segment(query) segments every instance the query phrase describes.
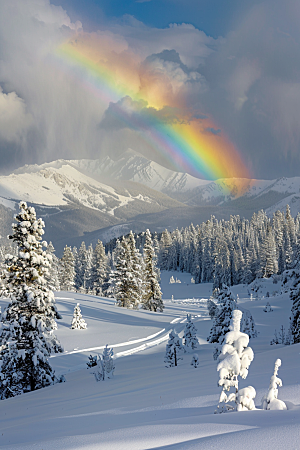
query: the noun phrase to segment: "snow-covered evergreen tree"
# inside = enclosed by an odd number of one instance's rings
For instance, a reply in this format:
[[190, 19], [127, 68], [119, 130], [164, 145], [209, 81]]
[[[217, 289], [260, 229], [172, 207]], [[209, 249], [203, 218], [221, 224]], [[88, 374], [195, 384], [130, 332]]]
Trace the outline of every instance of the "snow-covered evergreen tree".
[[300, 274], [296, 274], [296, 279], [290, 293], [290, 298], [293, 302], [292, 305], [290, 321], [290, 329], [293, 339], [294, 344], [300, 343]]
[[234, 310], [232, 314], [232, 318], [229, 332], [225, 336], [224, 342], [219, 359], [219, 363], [216, 370], [219, 372], [219, 384], [222, 388], [218, 406], [216, 412], [223, 412], [236, 409], [239, 404], [238, 393], [238, 377], [241, 376], [244, 380], [248, 374], [248, 369], [254, 357], [252, 349], [248, 347], [249, 341], [249, 336], [239, 330], [242, 316], [242, 312], [238, 310]]
[[63, 350], [53, 331], [57, 328], [55, 320], [57, 313], [53, 292], [48, 288], [45, 279], [50, 266], [50, 259], [43, 247], [47, 246], [46, 242], [41, 242], [44, 231], [44, 222], [36, 217], [35, 208], [27, 206], [26, 202], [20, 202], [20, 212], [15, 216], [16, 223], [12, 224], [13, 231], [9, 238], [17, 245], [18, 251], [17, 255], [7, 255], [3, 276], [5, 280], [6, 295], [10, 298], [10, 303], [2, 314], [0, 334], [1, 346], [0, 354], [1, 370], [0, 398], [4, 399], [41, 388], [53, 384], [56, 380], [55, 375], [48, 361], [51, 352], [59, 352]]
[[61, 259], [61, 267], [60, 282], [60, 286], [61, 290], [68, 291], [73, 291], [75, 286], [75, 279], [74, 256], [71, 247], [65, 246], [63, 255]]
[[199, 342], [197, 336], [197, 331], [195, 326], [191, 319], [191, 315], [187, 313], [187, 322], [185, 328], [183, 337], [184, 341], [184, 348], [185, 352], [191, 353], [192, 352], [198, 348], [199, 344]]
[[113, 348], [109, 348], [107, 344], [103, 351], [102, 357], [102, 361], [104, 370], [104, 378], [103, 376], [104, 381], [108, 378], [112, 378], [114, 374], [115, 367], [113, 358], [114, 354], [113, 352]]
[[113, 349], [108, 347], [108, 345], [105, 347], [102, 355], [98, 355], [97, 364], [93, 366], [92, 365], [91, 373], [94, 374], [96, 381], [104, 381], [113, 377], [115, 368], [114, 364], [113, 355]]
[[80, 291], [84, 292], [85, 290], [85, 274], [87, 263], [87, 251], [85, 242], [83, 241], [81, 244], [77, 254], [77, 258], [74, 262], [75, 275], [74, 282], [76, 291]]
[[91, 283], [93, 291], [95, 295], [99, 296], [103, 295], [103, 285], [107, 279], [108, 271], [108, 265], [107, 258], [105, 254], [105, 250], [102, 243], [99, 239], [98, 242], [94, 250], [93, 257], [91, 275]]
[[218, 311], [218, 308], [216, 303], [213, 298], [212, 296], [207, 302], [207, 307], [210, 318], [213, 319], [216, 315]]
[[232, 311], [237, 308], [236, 302], [231, 292], [227, 285], [223, 285], [222, 289], [220, 289], [218, 297], [218, 310], [214, 318], [212, 327], [209, 336], [207, 340], [211, 343], [215, 343], [215, 350], [213, 356], [215, 360], [220, 353], [224, 338], [226, 334], [230, 329], [230, 325], [232, 316]]
[[197, 368], [199, 364], [199, 358], [197, 354], [195, 353], [192, 358], [191, 365], [195, 368]]
[[142, 259], [140, 254], [136, 247], [135, 237], [132, 231], [130, 231], [128, 238], [129, 259], [130, 279], [130, 285], [129, 287], [132, 306], [136, 309], [141, 301], [144, 294], [143, 289], [144, 291], [143, 276], [143, 268]]
[[113, 285], [114, 294], [118, 306], [123, 307], [132, 308], [137, 306], [132, 300], [131, 294], [132, 276], [131, 271], [130, 256], [130, 252], [127, 240], [123, 236], [121, 243], [118, 239], [117, 244], [115, 251], [115, 255], [116, 263], [115, 269], [111, 276], [111, 282]]
[[262, 399], [262, 408], [265, 410], [287, 410], [286, 404], [282, 401], [278, 399], [278, 386], [281, 387], [282, 385], [282, 380], [277, 377], [279, 367], [281, 366], [281, 360], [277, 359], [275, 362], [274, 372], [271, 378], [269, 388], [267, 392]]
[[86, 261], [84, 275], [84, 282], [83, 286], [85, 294], [86, 293], [93, 292], [93, 272], [92, 274], [93, 268], [92, 270], [93, 262], [93, 254], [94, 252], [92, 244], [90, 244], [87, 250], [86, 255]]
[[81, 312], [80, 305], [78, 302], [77, 304], [74, 308], [73, 319], [72, 318], [71, 328], [74, 329], [86, 329], [87, 327], [87, 325], [85, 321], [82, 316]]
[[166, 351], [164, 361], [166, 365], [166, 367], [173, 367], [178, 365], [178, 361], [182, 359], [181, 355], [184, 351], [181, 340], [175, 330], [171, 330], [169, 334], [169, 338], [168, 342], [166, 346]]
[[55, 250], [53, 245], [51, 241], [50, 241], [48, 245], [46, 250], [48, 257], [50, 265], [48, 273], [45, 277], [45, 278], [50, 289], [55, 290], [57, 290], [56, 291], [60, 289], [59, 278], [59, 261], [56, 255], [55, 254]]
[[158, 280], [158, 273], [156, 267], [153, 247], [151, 235], [150, 231], [147, 229], [145, 234], [144, 255], [144, 281], [143, 304], [143, 308], [154, 312], [158, 311], [162, 312], [164, 307], [163, 305], [161, 289]]
[[265, 308], [262, 310], [265, 312], [272, 312], [273, 310], [271, 307], [270, 303], [268, 302], [267, 301]]

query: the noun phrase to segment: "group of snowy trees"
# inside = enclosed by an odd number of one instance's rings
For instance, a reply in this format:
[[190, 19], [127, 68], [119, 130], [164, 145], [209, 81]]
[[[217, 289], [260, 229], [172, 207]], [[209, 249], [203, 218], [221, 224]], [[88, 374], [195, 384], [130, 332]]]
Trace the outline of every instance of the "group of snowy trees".
[[191, 225], [185, 228], [171, 232], [165, 230], [158, 240], [158, 265], [161, 270], [177, 270], [192, 273], [196, 283], [207, 282], [213, 282], [216, 288], [221, 287], [223, 283], [229, 286], [241, 283], [249, 283], [258, 277], [267, 277], [295, 267], [300, 261], [300, 214], [294, 219], [291, 215], [289, 206], [287, 206], [285, 215], [280, 211], [275, 212], [272, 219], [268, 218], [264, 210], [254, 214], [251, 220], [242, 219], [238, 216], [232, 216], [229, 221], [221, 220], [219, 221], [213, 217], [204, 223], [195, 227]]
[[105, 295], [106, 286], [105, 284], [108, 280], [109, 272], [108, 259], [105, 253], [104, 247], [100, 239], [94, 249], [92, 245], [87, 248], [83, 241], [78, 251], [76, 247], [73, 248], [66, 246], [62, 257], [60, 261], [57, 261], [57, 278], [61, 290], [72, 291], [78, 291], [84, 293], [89, 293], [97, 295]]
[[[113, 254], [106, 255], [104, 247], [100, 239], [95, 248], [91, 245], [87, 248], [83, 241], [79, 249], [66, 246], [61, 259], [57, 258], [54, 253], [54, 247], [50, 241], [46, 252], [50, 256], [52, 263], [46, 276], [49, 287], [54, 290], [74, 291], [102, 296], [115, 296], [118, 306], [137, 309], [141, 303], [144, 309], [155, 311], [163, 311], [162, 295], [159, 284], [160, 278], [160, 272], [157, 266], [156, 248], [149, 230], [145, 230], [142, 250], [137, 249], [134, 233], [130, 232], [128, 236], [116, 241], [116, 245]], [[0, 257], [5, 254], [6, 248], [0, 247]], [[9, 249], [14, 252], [14, 248]], [[2, 259], [3, 265], [4, 255]]]
[[[191, 319], [191, 315], [187, 313], [187, 322], [184, 330], [183, 339], [183, 343], [182, 340], [174, 329], [171, 330], [169, 334], [169, 339], [166, 346], [166, 350], [165, 357], [164, 361], [167, 367], [173, 367], [178, 365], [178, 361], [182, 359], [182, 353], [190, 353], [196, 350], [199, 344], [198, 339], [196, 335], [197, 331], [195, 326]], [[194, 354], [191, 364], [196, 368], [199, 363], [197, 354]]]
[[[251, 220], [242, 219], [238, 216], [232, 216], [229, 221], [218, 220], [213, 217], [204, 223], [171, 232], [165, 230], [159, 235], [146, 232], [134, 237], [132, 233], [126, 237], [126, 242], [130, 248], [133, 272], [140, 267], [139, 255], [144, 253], [143, 249], [150, 244], [153, 251], [155, 263], [162, 270], [177, 270], [191, 273], [196, 283], [205, 282], [214, 282], [214, 287], [219, 288], [224, 284], [229, 286], [241, 283], [249, 283], [258, 277], [267, 277], [295, 267], [300, 263], [300, 214], [294, 219], [291, 215], [288, 205], [284, 214], [280, 211], [275, 212], [272, 219], [268, 218], [264, 210], [254, 214]], [[117, 263], [121, 271], [119, 252], [128, 252], [122, 239], [113, 241], [106, 246], [109, 251], [105, 253], [103, 243], [99, 240], [94, 249], [91, 244], [87, 249], [84, 242], [77, 248], [65, 247], [63, 257], [59, 260], [54, 254], [54, 248], [50, 242], [47, 252], [52, 255], [53, 262], [48, 281], [53, 289], [82, 291], [99, 295], [107, 295], [112, 281], [111, 272], [115, 272]], [[2, 245], [0, 249], [0, 263], [7, 251]]]
[[127, 238], [123, 236], [122, 241], [118, 240], [115, 248], [114, 257], [115, 264], [110, 278], [114, 295], [118, 306], [137, 309], [140, 303], [143, 308], [154, 312], [163, 310], [163, 306], [162, 295], [159, 283], [160, 273], [156, 266], [156, 256], [150, 231], [148, 229], [145, 234], [145, 240], [143, 248], [143, 257], [136, 247], [136, 243], [132, 231]]

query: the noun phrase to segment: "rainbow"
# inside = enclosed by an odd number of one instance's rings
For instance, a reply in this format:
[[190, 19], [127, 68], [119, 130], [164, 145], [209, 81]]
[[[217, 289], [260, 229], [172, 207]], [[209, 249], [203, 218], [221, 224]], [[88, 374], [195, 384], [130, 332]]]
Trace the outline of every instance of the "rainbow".
[[[215, 134], [207, 130], [218, 128], [210, 118], [202, 119], [180, 117], [170, 123], [160, 119], [157, 113], [163, 109], [166, 104], [166, 99], [162, 93], [154, 89], [141, 89], [139, 76], [140, 60], [136, 55], [130, 54], [128, 58], [124, 58], [112, 63], [106, 53], [99, 53], [99, 41], [96, 45], [89, 41], [86, 43], [82, 38], [66, 42], [57, 49], [56, 54], [66, 69], [99, 98], [107, 106], [112, 103], [114, 107], [109, 109], [113, 115], [123, 126], [134, 130], [155, 152], [159, 152], [164, 158], [169, 160], [178, 170], [188, 172], [197, 177], [212, 180], [231, 177], [244, 178], [249, 178], [249, 173], [238, 151], [223, 133]], [[121, 102], [124, 98], [143, 106], [142, 113], [133, 114], [123, 107]], [[186, 105], [176, 104], [170, 98], [169, 106], [184, 112], [188, 109]]]

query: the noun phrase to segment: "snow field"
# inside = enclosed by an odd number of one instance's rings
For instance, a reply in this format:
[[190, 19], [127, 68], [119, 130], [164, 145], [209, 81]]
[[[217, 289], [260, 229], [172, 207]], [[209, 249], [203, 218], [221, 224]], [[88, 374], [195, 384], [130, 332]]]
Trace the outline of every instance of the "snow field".
[[[274, 334], [274, 330], [282, 324], [287, 328], [291, 305], [288, 294], [250, 301], [246, 287], [240, 285], [232, 288], [233, 293], [239, 295], [239, 303], [251, 312], [257, 325], [258, 337], [249, 341], [255, 355], [247, 379], [240, 381], [239, 387], [254, 386], [257, 392], [255, 404], [260, 407], [262, 397], [267, 391], [276, 358], [283, 360], [278, 375], [284, 381], [278, 397], [286, 402], [289, 411], [265, 411], [261, 410], [214, 415], [219, 395], [217, 364], [212, 358], [213, 346], [206, 341], [211, 325], [203, 299], [207, 299], [211, 293], [211, 284], [196, 285], [190, 283], [191, 275], [174, 272], [162, 272], [162, 287], [165, 309], [163, 313], [128, 310], [114, 306], [114, 301], [70, 292], [56, 293], [57, 307], [64, 318], [58, 322], [57, 334], [65, 350], [62, 355], [55, 355], [49, 360], [58, 374], [65, 373], [67, 382], [0, 402], [1, 431], [0, 436], [0, 448], [12, 450], [86, 449], [134, 450], [151, 449], [214, 449], [219, 448], [242, 449], [299, 449], [300, 397], [299, 381], [300, 345], [286, 346], [269, 344]], [[168, 331], [173, 327], [182, 335], [186, 321], [186, 313], [190, 313], [198, 331], [197, 335], [201, 345], [197, 351], [199, 358], [199, 368], [193, 368], [190, 364], [193, 354], [185, 354], [178, 367], [166, 368], [163, 362]], [[105, 344], [114, 347], [115, 356], [123, 352], [115, 361], [115, 375], [113, 379], [98, 383], [85, 367], [89, 354], [101, 353]], [[74, 307], [78, 302], [88, 327], [86, 330], [70, 330]], [[262, 283], [260, 296], [270, 289], [270, 280]], [[181, 284], [169, 284], [169, 279], [172, 274], [181, 280]], [[268, 314], [262, 311], [268, 300], [274, 311]], [[170, 301], [173, 294], [175, 302]]]

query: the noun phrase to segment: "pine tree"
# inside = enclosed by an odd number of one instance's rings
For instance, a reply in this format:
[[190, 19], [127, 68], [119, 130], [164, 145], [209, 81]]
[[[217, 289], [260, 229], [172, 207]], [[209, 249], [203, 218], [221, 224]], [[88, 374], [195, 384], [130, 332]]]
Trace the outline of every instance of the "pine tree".
[[178, 365], [178, 361], [182, 359], [180, 355], [184, 352], [181, 340], [175, 330], [171, 330], [169, 334], [169, 338], [168, 342], [166, 346], [166, 350], [165, 357], [164, 361], [166, 365], [166, 367], [173, 367]]
[[194, 324], [191, 320], [191, 315], [187, 313], [187, 322], [185, 328], [183, 337], [184, 339], [184, 350], [189, 353], [197, 349], [199, 344], [199, 342], [196, 335], [198, 333]]
[[241, 410], [238, 395], [238, 377], [241, 376], [244, 380], [248, 374], [248, 369], [254, 357], [252, 349], [248, 347], [249, 337], [247, 334], [240, 332], [240, 325], [242, 316], [242, 312], [238, 310], [234, 310], [232, 314], [232, 318], [229, 332], [225, 334], [224, 343], [219, 358], [219, 363], [216, 370], [219, 372], [219, 384], [222, 388], [218, 406], [216, 412], [223, 412], [235, 409]]
[[197, 368], [199, 364], [199, 358], [197, 354], [195, 353], [192, 358], [191, 365], [195, 368]]
[[98, 357], [96, 365], [93, 365], [92, 368], [91, 373], [94, 374], [96, 381], [104, 381], [113, 377], [115, 368], [113, 358], [113, 349], [108, 347], [108, 345], [105, 347], [102, 355], [98, 355]]
[[121, 243], [118, 239], [115, 251], [116, 265], [115, 269], [111, 276], [111, 282], [113, 285], [114, 295], [116, 299], [117, 306], [131, 308], [133, 307], [131, 299], [130, 286], [130, 255], [127, 240], [123, 236]]
[[87, 262], [88, 254], [85, 242], [83, 241], [78, 251], [77, 261], [74, 261], [75, 277], [74, 282], [76, 291], [81, 291], [85, 292], [85, 274], [87, 266]]
[[212, 327], [208, 338], [208, 342], [216, 344], [213, 356], [216, 360], [220, 352], [220, 349], [223, 343], [224, 338], [226, 334], [230, 329], [230, 324], [232, 315], [232, 311], [237, 308], [236, 302], [232, 295], [231, 291], [229, 289], [226, 285], [223, 285], [222, 289], [219, 291], [218, 300], [219, 305], [217, 314], [215, 315]]
[[158, 276], [154, 257], [154, 253], [150, 231], [147, 229], [145, 234], [144, 255], [144, 281], [143, 308], [154, 312], [158, 311], [162, 312], [164, 307], [162, 299], [162, 295], [158, 281]]
[[75, 280], [74, 257], [72, 252], [71, 247], [65, 246], [63, 255], [61, 259], [61, 271], [60, 282], [61, 290], [68, 291], [74, 291], [75, 281]]
[[290, 324], [290, 330], [293, 340], [294, 344], [300, 343], [300, 275], [298, 274], [297, 273], [296, 279], [290, 293], [290, 298], [293, 302], [291, 311]]
[[5, 264], [4, 279], [5, 277], [6, 293], [11, 301], [2, 315], [1, 320], [1, 348], [0, 352], [1, 366], [0, 398], [4, 399], [41, 388], [52, 384], [56, 381], [55, 374], [47, 360], [52, 352], [62, 352], [60, 344], [52, 331], [57, 328], [54, 318], [57, 314], [53, 292], [48, 289], [45, 279], [50, 266], [49, 257], [43, 247], [46, 247], [46, 242], [41, 242], [44, 231], [44, 222], [36, 217], [35, 208], [27, 206], [26, 202], [20, 202], [20, 212], [15, 216], [16, 223], [12, 224], [13, 232], [9, 237], [18, 247], [18, 255], [8, 255]]
[[58, 291], [60, 289], [59, 278], [59, 263], [58, 259], [55, 254], [55, 250], [53, 245], [51, 241], [50, 241], [47, 247], [46, 252], [47, 253], [50, 265], [48, 273], [45, 277], [45, 278], [50, 289]]
[[131, 230], [128, 237], [129, 260], [130, 276], [130, 287], [129, 285], [131, 301], [133, 308], [137, 309], [139, 304], [141, 301], [143, 294], [143, 279], [142, 260], [141, 256], [139, 252], [136, 248], [136, 244], [133, 232]]
[[73, 318], [72, 320], [71, 329], [86, 329], [87, 327], [87, 325], [85, 321], [82, 316], [81, 312], [80, 305], [78, 302], [77, 304], [74, 308]]
[[103, 295], [103, 285], [107, 278], [108, 272], [108, 265], [107, 258], [105, 254], [105, 250], [102, 243], [99, 239], [98, 242], [94, 250], [93, 257], [92, 267], [91, 282], [93, 290], [95, 295], [99, 296]]
[[85, 293], [93, 292], [93, 283], [92, 279], [93, 275], [93, 267], [92, 269], [93, 263], [93, 256], [94, 252], [92, 244], [90, 244], [87, 250], [86, 255], [86, 261], [84, 275], [84, 283], [83, 287]]

